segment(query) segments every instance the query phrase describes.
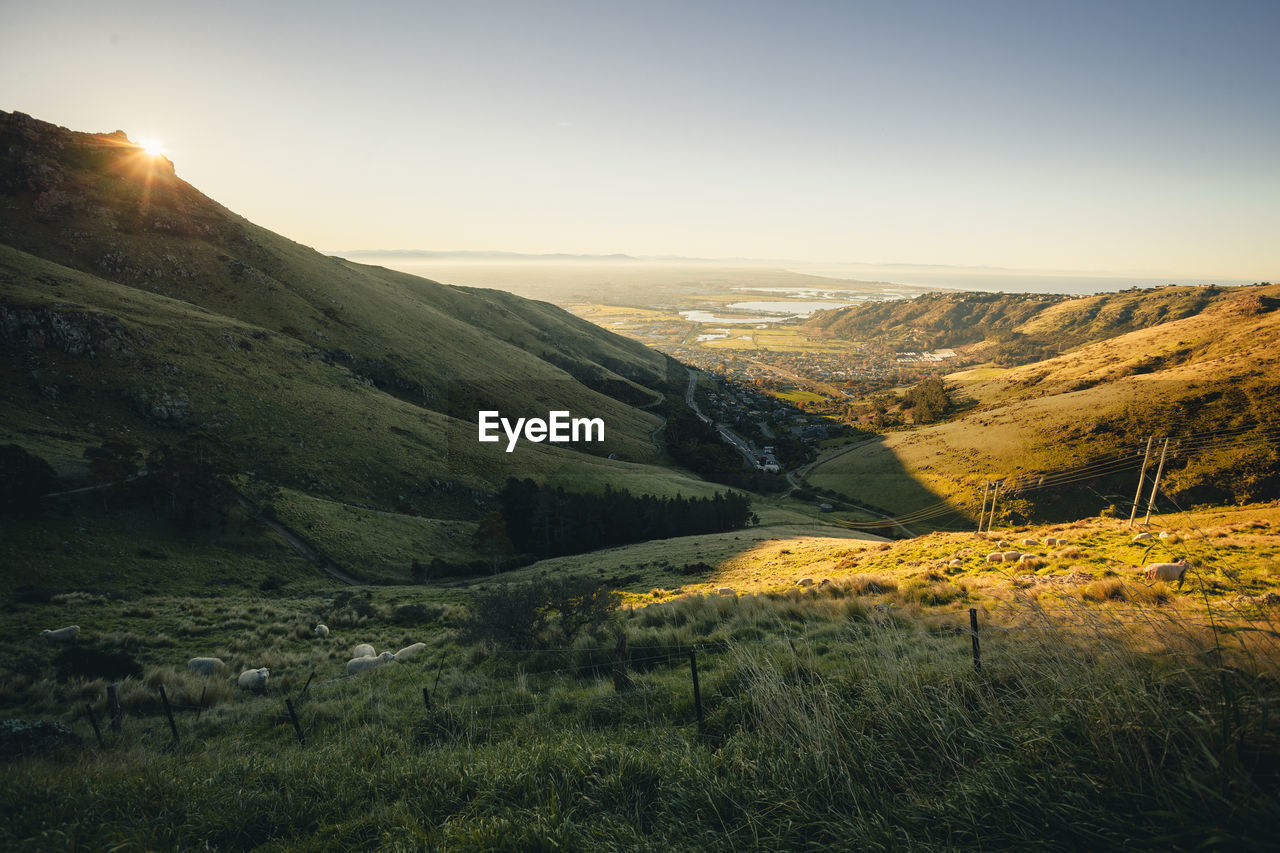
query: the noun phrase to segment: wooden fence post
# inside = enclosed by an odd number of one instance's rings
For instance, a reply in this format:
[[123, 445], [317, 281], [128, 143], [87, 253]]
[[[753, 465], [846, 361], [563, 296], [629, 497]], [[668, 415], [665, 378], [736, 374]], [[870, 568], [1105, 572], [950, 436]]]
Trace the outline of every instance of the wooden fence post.
[[424, 686], [422, 689], [422, 694], [425, 708], [429, 712], [431, 709], [430, 692], [428, 687]]
[[315, 668], [311, 672], [300, 693], [300, 698], [305, 697], [310, 684], [316, 673]]
[[165, 690], [164, 685], [160, 684], [158, 688], [173, 736], [175, 743], [179, 741], [180, 737]]
[[114, 683], [107, 686], [107, 698], [110, 711], [110, 728], [114, 731], [120, 731], [122, 722], [122, 711], [119, 700], [118, 689], [118, 684]]
[[975, 672], [981, 672], [980, 648], [978, 632], [977, 612], [976, 608], [970, 608], [969, 612], [972, 643], [972, 649], [973, 665]]
[[286, 698], [286, 706], [298, 740], [300, 745], [305, 745], [305, 740], [291, 699]]
[[615, 691], [620, 693], [633, 687], [633, 681], [627, 672], [627, 640], [625, 632], [621, 632], [618, 637], [618, 641], [611, 655], [612, 675]]
[[105, 745], [98, 722], [90, 704], [86, 703], [85, 709], [94, 731], [100, 747], [105, 747]]
[[705, 728], [697, 667], [695, 650], [691, 647], [689, 652], [695, 708], [699, 732], [703, 732]]

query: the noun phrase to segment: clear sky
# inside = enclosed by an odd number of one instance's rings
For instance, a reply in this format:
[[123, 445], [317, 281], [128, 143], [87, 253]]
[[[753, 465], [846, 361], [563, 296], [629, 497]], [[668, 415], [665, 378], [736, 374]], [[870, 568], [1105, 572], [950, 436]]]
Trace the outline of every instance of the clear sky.
[[0, 106], [77, 129], [159, 138], [182, 177], [237, 212], [292, 239], [325, 250], [396, 248], [779, 258], [829, 262], [945, 264], [1275, 280], [1280, 273], [1280, 5], [1276, 0], [981, 2], [738, 2], [645, 0], [397, 2], [80, 2], [0, 0]]

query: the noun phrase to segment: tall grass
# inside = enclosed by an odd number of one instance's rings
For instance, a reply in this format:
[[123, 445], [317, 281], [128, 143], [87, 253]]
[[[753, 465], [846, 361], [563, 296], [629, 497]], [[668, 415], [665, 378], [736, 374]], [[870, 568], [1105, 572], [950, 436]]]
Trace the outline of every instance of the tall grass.
[[[357, 678], [316, 683], [304, 699], [291, 687], [309, 742], [300, 747], [283, 715], [282, 693], [246, 698], [224, 684], [214, 709], [178, 714], [183, 740], [171, 748], [160, 711], [143, 705], [104, 751], [90, 747], [15, 761], [0, 778], [0, 846], [19, 849], [87, 847], [182, 848], [585, 849], [1076, 849], [1265, 845], [1280, 822], [1280, 727], [1267, 705], [1276, 698], [1277, 632], [1261, 610], [1219, 612], [1211, 624], [1165, 606], [1013, 598], [982, 618], [982, 671], [973, 668], [966, 622], [956, 610], [915, 619], [913, 591], [868, 600], [852, 585], [782, 594], [694, 597], [643, 609], [567, 649], [516, 653], [439, 638], [412, 664], [389, 665]], [[617, 693], [609, 674], [614, 631], [627, 634], [633, 687]], [[687, 649], [697, 647], [706, 723], [695, 727]], [[152, 671], [185, 697], [201, 680], [178, 671]]]

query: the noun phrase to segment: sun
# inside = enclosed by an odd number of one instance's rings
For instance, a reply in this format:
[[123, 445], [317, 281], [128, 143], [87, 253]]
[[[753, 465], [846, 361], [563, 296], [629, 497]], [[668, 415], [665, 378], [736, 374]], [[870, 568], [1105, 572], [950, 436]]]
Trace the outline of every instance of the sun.
[[158, 157], [162, 156], [166, 153], [165, 148], [162, 143], [157, 140], [149, 138], [138, 139], [138, 143], [142, 148], [145, 154], [152, 157]]

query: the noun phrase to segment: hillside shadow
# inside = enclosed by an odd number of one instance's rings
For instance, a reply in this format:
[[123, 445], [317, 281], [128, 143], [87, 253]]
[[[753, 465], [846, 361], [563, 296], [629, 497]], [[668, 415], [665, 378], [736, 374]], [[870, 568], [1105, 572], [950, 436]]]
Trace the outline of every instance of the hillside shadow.
[[838, 502], [854, 509], [862, 509], [879, 516], [902, 520], [895, 535], [914, 535], [934, 530], [955, 530], [972, 529], [977, 523], [971, 510], [953, 502], [949, 496], [937, 493], [908, 471], [887, 444], [884, 436], [878, 435], [841, 449], [815, 464], [804, 474], [804, 480], [812, 490], [839, 510]]

